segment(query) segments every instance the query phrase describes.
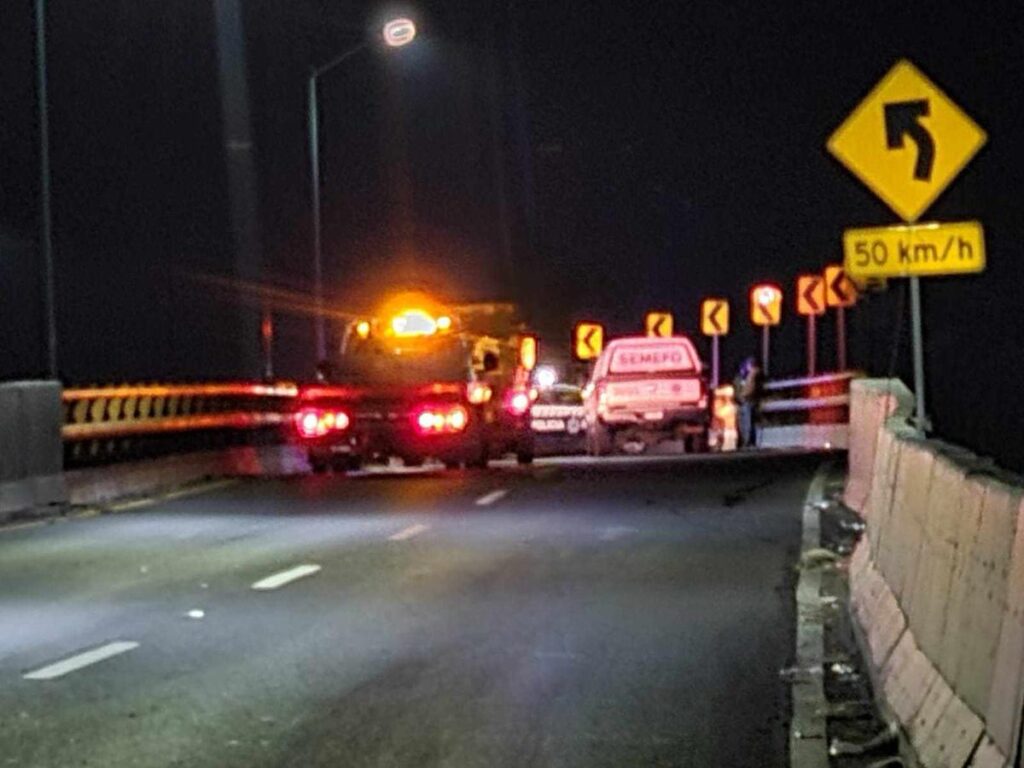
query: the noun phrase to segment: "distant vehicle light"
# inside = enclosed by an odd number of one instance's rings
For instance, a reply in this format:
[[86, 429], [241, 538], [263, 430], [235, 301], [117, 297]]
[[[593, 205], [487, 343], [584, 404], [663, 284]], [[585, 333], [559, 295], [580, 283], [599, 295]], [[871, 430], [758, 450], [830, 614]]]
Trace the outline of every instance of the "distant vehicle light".
[[486, 383], [474, 381], [467, 384], [467, 398], [470, 403], [476, 405], [483, 404], [489, 402], [493, 394], [492, 388]]
[[552, 387], [558, 382], [558, 375], [553, 366], [544, 365], [536, 368], [534, 374], [534, 379], [538, 387], [545, 389]]
[[421, 309], [407, 309], [391, 318], [391, 330], [396, 337], [408, 338], [434, 335], [438, 329], [438, 324], [430, 314]]
[[452, 318], [446, 315], [442, 315], [436, 319], [436, 327], [438, 331], [445, 332], [452, 328]]
[[400, 47], [406, 45], [414, 40], [417, 31], [415, 24], [411, 19], [405, 18], [397, 18], [387, 22], [383, 28], [383, 38], [386, 44], [391, 47]]
[[366, 320], [361, 320], [356, 325], [356, 332], [358, 337], [362, 339], [366, 339], [370, 336], [371, 326], [370, 322]]
[[531, 371], [536, 367], [538, 352], [538, 339], [534, 336], [525, 336], [521, 338], [519, 351], [520, 363], [525, 370]]

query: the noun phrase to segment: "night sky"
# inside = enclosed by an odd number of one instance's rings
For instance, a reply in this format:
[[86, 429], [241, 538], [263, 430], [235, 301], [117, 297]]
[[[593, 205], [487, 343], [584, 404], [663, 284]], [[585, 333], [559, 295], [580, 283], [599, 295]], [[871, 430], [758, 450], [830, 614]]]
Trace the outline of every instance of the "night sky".
[[[333, 306], [357, 310], [394, 283], [422, 285], [454, 298], [519, 300], [551, 352], [564, 356], [574, 320], [603, 320], [614, 334], [635, 331], [648, 308], [670, 308], [683, 330], [694, 331], [700, 298], [716, 294], [733, 300], [734, 332], [722, 344], [727, 368], [758, 346], [746, 319], [745, 294], [754, 281], [770, 278], [784, 286], [791, 311], [795, 276], [838, 260], [843, 227], [897, 223], [893, 213], [824, 152], [826, 137], [899, 57], [911, 59], [987, 130], [990, 142], [924, 217], [937, 220], [980, 219], [986, 227], [989, 267], [984, 276], [929, 279], [924, 290], [930, 405], [940, 435], [1024, 469], [1024, 318], [1022, 288], [1024, 172], [1024, 3], [832, 2], [433, 1], [411, 6], [423, 32], [414, 46], [398, 51], [366, 50], [320, 83], [325, 264]], [[61, 372], [69, 382], [205, 378], [256, 374], [239, 354], [245, 311], [237, 296], [210, 288], [200, 277], [232, 277], [233, 259], [213, 0], [50, 0], [49, 17], [51, 133]], [[310, 291], [309, 163], [306, 145], [306, 71], [364, 38], [383, 11], [373, 3], [300, 0], [244, 0], [249, 91], [256, 162], [262, 283], [304, 294]], [[32, 3], [5, 5], [0, 49], [0, 378], [40, 375], [45, 366], [37, 236], [38, 192]], [[904, 284], [894, 281], [887, 293], [869, 296], [850, 314], [851, 363], [873, 373], [910, 377]], [[310, 319], [283, 307], [277, 314], [277, 374], [306, 377], [314, 365]], [[774, 340], [773, 373], [800, 373], [803, 363], [803, 324], [789, 310]], [[834, 362], [834, 327], [829, 317], [821, 324], [822, 364]]]

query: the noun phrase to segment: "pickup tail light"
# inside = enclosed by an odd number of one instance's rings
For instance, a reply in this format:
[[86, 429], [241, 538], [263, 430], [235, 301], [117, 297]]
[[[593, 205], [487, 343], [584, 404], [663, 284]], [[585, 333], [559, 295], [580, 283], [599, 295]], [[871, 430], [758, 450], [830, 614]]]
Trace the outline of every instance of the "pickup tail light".
[[330, 410], [315, 408], [303, 408], [294, 415], [295, 426], [300, 436], [307, 439], [321, 437], [333, 432], [345, 431], [350, 426], [350, 417], [344, 411]]
[[452, 406], [426, 406], [415, 412], [413, 420], [416, 431], [422, 435], [453, 434], [460, 433], [468, 426], [469, 414], [464, 406], [457, 404]]

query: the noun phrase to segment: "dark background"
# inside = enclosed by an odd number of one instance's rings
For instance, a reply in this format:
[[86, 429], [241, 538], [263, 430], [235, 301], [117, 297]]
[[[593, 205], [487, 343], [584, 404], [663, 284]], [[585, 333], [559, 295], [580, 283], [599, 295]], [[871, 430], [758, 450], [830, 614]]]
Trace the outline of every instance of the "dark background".
[[[787, 312], [773, 340], [773, 374], [800, 373], [803, 363], [803, 324], [792, 312], [795, 275], [838, 261], [843, 227], [895, 223], [895, 216], [824, 152], [827, 136], [899, 57], [910, 58], [988, 131], [990, 142], [925, 216], [936, 220], [978, 218], [985, 224], [990, 268], [982, 276], [928, 279], [924, 286], [929, 403], [939, 434], [1024, 468], [1020, 371], [1024, 361], [1024, 312], [1020, 310], [1024, 132], [1024, 5], [1016, 2], [901, 4], [873, 0], [851, 3], [436, 1], [415, 5], [422, 38], [401, 51], [366, 50], [321, 82], [324, 254], [332, 307], [358, 310], [378, 291], [396, 284], [422, 284], [454, 298], [510, 298], [520, 300], [550, 353], [565, 356], [574, 320], [603, 320], [613, 334], [636, 331], [647, 308], [670, 308], [683, 331], [695, 331], [699, 299], [715, 294], [732, 300], [733, 332], [722, 344], [727, 371], [758, 346], [746, 316], [745, 294], [754, 281], [771, 278], [787, 289]], [[50, 0], [49, 9], [50, 92], [60, 369], [70, 383], [256, 375], [239, 353], [243, 330], [241, 292], [214, 290], [198, 277], [232, 277], [231, 238], [213, 1]], [[310, 64], [324, 62], [365, 35], [383, 12], [378, 4], [305, 0], [245, 0], [244, 14], [258, 182], [263, 283], [307, 294], [311, 285], [305, 76]], [[32, 3], [5, 4], [0, 32], [0, 379], [40, 375], [45, 369], [37, 231], [39, 205]], [[904, 283], [894, 282], [887, 293], [868, 296], [849, 316], [852, 365], [910, 379]], [[305, 377], [314, 363], [309, 317], [278, 305], [276, 373]], [[821, 363], [834, 365], [834, 326], [830, 317], [821, 322]]]

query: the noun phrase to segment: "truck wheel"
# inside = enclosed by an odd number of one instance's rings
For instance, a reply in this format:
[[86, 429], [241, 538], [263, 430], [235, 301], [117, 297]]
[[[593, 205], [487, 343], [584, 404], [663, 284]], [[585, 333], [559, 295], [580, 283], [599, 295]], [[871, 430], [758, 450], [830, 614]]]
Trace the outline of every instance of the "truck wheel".
[[519, 449], [516, 454], [516, 460], [519, 465], [529, 465], [533, 463], [534, 457], [534, 453], [532, 449]]
[[482, 441], [475, 456], [466, 461], [466, 467], [476, 469], [486, 469], [489, 461], [489, 446], [486, 441]]
[[406, 456], [402, 458], [404, 466], [415, 468], [422, 467], [425, 462], [425, 457], [421, 456]]
[[309, 458], [309, 463], [313, 474], [318, 475], [326, 474], [329, 468], [329, 465], [327, 461], [321, 458], [315, 458], [311, 456]]
[[707, 453], [709, 449], [709, 435], [707, 429], [703, 432], [687, 436], [685, 445], [687, 453]]
[[362, 467], [362, 462], [359, 456], [344, 455], [333, 458], [332, 465], [335, 472], [347, 472], [358, 471]]
[[604, 456], [609, 455], [612, 451], [613, 439], [610, 430], [598, 422], [591, 425], [587, 432], [588, 452], [590, 456]]
[[446, 470], [454, 471], [460, 469], [462, 465], [462, 462], [455, 460], [445, 460], [443, 463]]

